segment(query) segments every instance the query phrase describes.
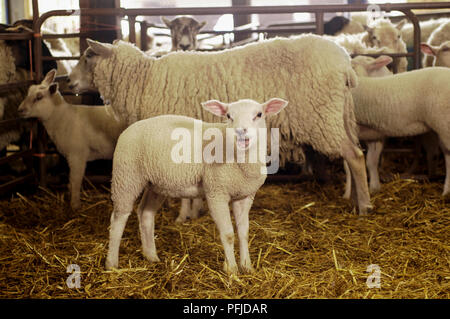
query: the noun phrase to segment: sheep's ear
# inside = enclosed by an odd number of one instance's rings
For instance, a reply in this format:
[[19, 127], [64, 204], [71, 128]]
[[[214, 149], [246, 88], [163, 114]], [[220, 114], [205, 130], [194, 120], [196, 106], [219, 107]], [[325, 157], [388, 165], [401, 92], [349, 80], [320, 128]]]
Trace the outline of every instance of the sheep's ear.
[[50, 94], [50, 95], [54, 95], [58, 90], [59, 86], [58, 87], [58, 83], [52, 83], [49, 87], [48, 89]]
[[218, 116], [224, 116], [227, 114], [228, 110], [228, 105], [219, 101], [215, 100], [210, 100], [202, 103], [202, 107], [206, 110]]
[[104, 57], [109, 57], [112, 53], [112, 45], [108, 43], [103, 43], [89, 39], [86, 40], [90, 48], [97, 54]]
[[161, 17], [161, 21], [170, 29], [172, 24], [170, 20], [165, 17]]
[[207, 23], [207, 21], [204, 21], [200, 23], [199, 22], [196, 28], [198, 31], [202, 29]]
[[374, 61], [370, 63], [369, 68], [369, 70], [377, 70], [383, 67], [388, 65], [388, 64], [392, 63], [393, 59], [392, 58], [388, 56], [382, 55], [374, 60]]
[[48, 86], [53, 82], [56, 75], [56, 69], [52, 69], [47, 73], [45, 77], [41, 83], [47, 86]]
[[403, 27], [407, 22], [407, 21], [406, 19], [402, 19], [399, 23], [396, 24], [396, 28], [399, 30], [401, 30]]
[[437, 48], [430, 45], [426, 43], [421, 43], [420, 47], [422, 52], [427, 55], [436, 56], [436, 51]]
[[267, 115], [274, 115], [281, 111], [281, 110], [287, 106], [288, 102], [282, 99], [278, 98], [273, 98], [263, 104], [262, 107], [263, 105], [264, 114]]
[[369, 35], [373, 34], [374, 30], [375, 29], [366, 25], [363, 25], [364, 30], [369, 34], [371, 34]]

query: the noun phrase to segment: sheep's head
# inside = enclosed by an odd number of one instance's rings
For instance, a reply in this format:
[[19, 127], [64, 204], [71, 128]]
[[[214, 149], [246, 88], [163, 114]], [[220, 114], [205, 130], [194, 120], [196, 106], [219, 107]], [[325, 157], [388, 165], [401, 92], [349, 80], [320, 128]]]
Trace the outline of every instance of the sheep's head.
[[387, 67], [388, 64], [392, 63], [393, 59], [388, 56], [381, 56], [377, 58], [370, 57], [366, 56], [357, 56], [352, 59], [351, 63], [352, 67], [358, 76], [367, 77], [380, 77], [385, 76], [393, 74]]
[[77, 64], [73, 69], [69, 76], [67, 81], [70, 89], [77, 94], [89, 91], [97, 91], [94, 85], [93, 78], [93, 74], [95, 66], [99, 58], [99, 54], [95, 52], [93, 48], [88, 47], [80, 58], [79, 62]]
[[172, 41], [172, 51], [176, 51], [180, 50], [184, 51], [197, 49], [197, 34], [199, 33], [200, 29], [204, 27], [206, 23], [205, 21], [200, 23], [197, 20], [190, 16], [177, 16], [171, 21], [164, 17], [161, 18], [165, 25], [170, 29]]
[[450, 67], [450, 41], [446, 41], [439, 46], [433, 46], [425, 43], [421, 43], [421, 50], [424, 54], [433, 56], [434, 57], [433, 62], [433, 66], [437, 66]]
[[393, 24], [390, 20], [384, 19], [378, 19], [370, 26], [365, 27], [367, 33], [364, 39], [367, 45], [374, 47], [386, 48], [390, 51], [385, 53], [407, 53], [406, 45], [401, 36], [401, 30], [406, 21], [407, 20], [403, 20], [396, 25]]
[[59, 95], [58, 90], [58, 84], [53, 82], [56, 74], [56, 70], [54, 69], [49, 71], [42, 82], [38, 85], [34, 85], [30, 86], [29, 90], [27, 95], [18, 108], [18, 112], [20, 116], [25, 118], [34, 117], [44, 120], [48, 119], [51, 115], [56, 105], [54, 98], [57, 95]]
[[237, 147], [241, 149], [248, 149], [252, 147], [257, 139], [258, 131], [259, 128], [266, 128], [266, 117], [272, 115], [276, 114], [282, 110], [289, 102], [279, 98], [273, 98], [262, 104], [252, 100], [246, 99], [231, 103], [224, 103], [216, 100], [212, 100], [202, 103], [203, 108], [215, 115], [226, 118], [227, 120], [228, 127], [234, 129]]

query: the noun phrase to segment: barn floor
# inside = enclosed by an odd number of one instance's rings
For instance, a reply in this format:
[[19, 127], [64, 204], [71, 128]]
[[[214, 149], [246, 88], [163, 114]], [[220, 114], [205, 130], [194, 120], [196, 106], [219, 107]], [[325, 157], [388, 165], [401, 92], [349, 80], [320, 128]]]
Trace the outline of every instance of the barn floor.
[[[294, 184], [267, 184], [258, 192], [250, 217], [250, 253], [256, 273], [229, 277], [222, 270], [224, 254], [216, 228], [208, 214], [180, 225], [174, 223], [179, 205], [177, 200], [169, 201], [156, 219], [156, 243], [161, 263], [152, 264], [142, 257], [136, 214], [131, 214], [122, 241], [120, 255], [120, 271], [104, 271], [111, 203], [107, 187], [85, 183], [82, 209], [76, 213], [67, 209], [67, 194], [65, 188], [41, 189], [32, 194], [18, 193], [0, 201], [0, 298], [450, 298], [450, 207], [448, 199], [441, 198], [442, 182], [433, 183], [395, 178], [391, 182], [384, 184], [381, 192], [373, 196], [375, 212], [366, 219], [359, 219], [349, 201], [341, 199], [343, 184], [320, 185], [314, 182]], [[81, 272], [81, 287], [71, 289], [66, 285], [67, 267], [71, 264], [79, 265]], [[379, 265], [381, 272], [380, 288], [368, 288], [366, 282], [369, 275], [366, 271], [370, 264]]]

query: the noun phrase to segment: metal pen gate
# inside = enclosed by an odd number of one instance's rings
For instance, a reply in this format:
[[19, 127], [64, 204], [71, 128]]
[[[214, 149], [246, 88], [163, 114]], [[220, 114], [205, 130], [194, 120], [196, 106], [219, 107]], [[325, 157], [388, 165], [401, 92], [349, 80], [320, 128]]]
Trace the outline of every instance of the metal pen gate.
[[[85, 45], [86, 33], [59, 34], [45, 35], [41, 34], [41, 28], [44, 22], [51, 17], [76, 15], [85, 16], [106, 16], [127, 17], [129, 25], [129, 41], [136, 44], [136, 36], [135, 23], [141, 23], [141, 33], [142, 45], [146, 44], [146, 34], [149, 26], [146, 22], [136, 21], [137, 16], [210, 15], [235, 14], [271, 14], [294, 13], [312, 13], [315, 17], [315, 22], [286, 28], [260, 28], [240, 29], [232, 31], [209, 31], [200, 33], [223, 34], [248, 34], [257, 33], [272, 34], [313, 32], [320, 35], [324, 33], [324, 14], [331, 12], [363, 12], [367, 10], [367, 4], [334, 5], [269, 6], [204, 7], [186, 8], [137, 8], [131, 9], [115, 8], [68, 10], [54, 10], [39, 16], [38, 0], [33, 0], [33, 34], [0, 34], [0, 39], [19, 39], [32, 41], [34, 48], [34, 65], [29, 67], [34, 68], [35, 76], [34, 80], [20, 83], [0, 85], [0, 93], [15, 87], [27, 86], [31, 84], [40, 82], [43, 78], [42, 62], [46, 60], [56, 60], [79, 59], [79, 57], [43, 57], [41, 44], [44, 39], [59, 38], [80, 38], [80, 53]], [[450, 2], [435, 2], [433, 3], [407, 3], [395, 4], [387, 3], [378, 5], [381, 10], [386, 12], [397, 11], [401, 12], [414, 25], [414, 45], [413, 52], [402, 54], [384, 54], [394, 57], [411, 57], [413, 61], [413, 69], [421, 68], [420, 47], [420, 36], [419, 17], [411, 11], [417, 9], [450, 9]], [[41, 185], [45, 185], [47, 177], [44, 158], [45, 150], [45, 139], [42, 126], [36, 121], [32, 121], [38, 126], [39, 134], [33, 148], [0, 159], [0, 164], [8, 163], [19, 158], [29, 157], [37, 153], [39, 163], [38, 180]], [[0, 194], [18, 184], [35, 179], [34, 171], [23, 177], [15, 179], [4, 184], [0, 185]], [[292, 180], [296, 177], [290, 176], [272, 176], [272, 180]], [[12, 121], [24, 121], [22, 118], [5, 121], [0, 121], [0, 126]]]

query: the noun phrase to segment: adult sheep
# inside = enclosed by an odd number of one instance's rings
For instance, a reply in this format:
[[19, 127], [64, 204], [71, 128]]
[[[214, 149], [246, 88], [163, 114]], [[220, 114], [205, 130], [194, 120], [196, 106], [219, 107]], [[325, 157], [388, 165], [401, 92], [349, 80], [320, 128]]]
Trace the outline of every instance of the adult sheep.
[[317, 35], [302, 35], [295, 38], [276, 38], [218, 52], [203, 52], [181, 51], [168, 54], [159, 59], [149, 57], [134, 46], [120, 41], [113, 45], [87, 40], [90, 47], [70, 76], [71, 82], [77, 92], [97, 87], [106, 103], [110, 103], [114, 113], [130, 125], [138, 120], [162, 114], [176, 114], [189, 116], [211, 122], [216, 120], [199, 106], [202, 100], [218, 99], [222, 101], [249, 99], [264, 101], [274, 96], [279, 96], [292, 104], [292, 110], [268, 122], [269, 128], [280, 128], [280, 165], [288, 161], [301, 163], [303, 159], [301, 144], [309, 144], [316, 150], [332, 158], [343, 157], [348, 161], [355, 183], [355, 192], [360, 214], [366, 214], [371, 207], [367, 183], [363, 153], [358, 146], [350, 87], [356, 87], [356, 75], [351, 67], [349, 56], [343, 48]]

